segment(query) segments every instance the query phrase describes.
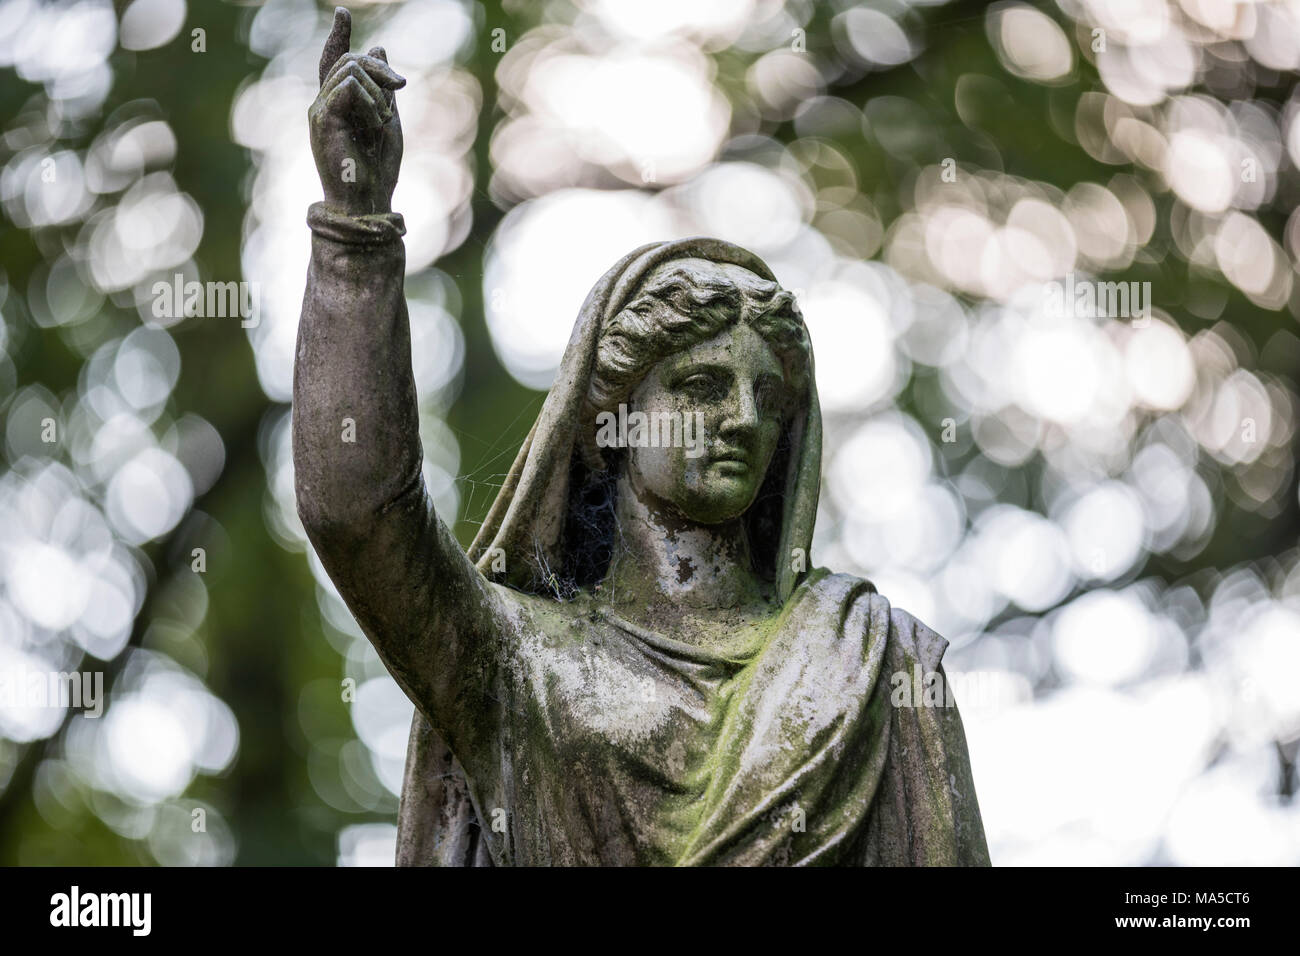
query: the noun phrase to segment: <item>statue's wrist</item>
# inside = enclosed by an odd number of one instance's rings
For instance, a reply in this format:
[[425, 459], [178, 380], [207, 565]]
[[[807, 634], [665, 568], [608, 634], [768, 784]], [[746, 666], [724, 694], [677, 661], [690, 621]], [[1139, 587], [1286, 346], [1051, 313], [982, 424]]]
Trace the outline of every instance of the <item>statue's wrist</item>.
[[333, 197], [327, 195], [322, 202], [340, 214], [356, 217], [371, 215], [383, 215], [392, 213], [390, 201], [381, 201], [353, 196]]
[[350, 216], [357, 217], [372, 215], [384, 215], [392, 213], [391, 204], [387, 202], [381, 203], [370, 203], [344, 202], [335, 204], [341, 211]]

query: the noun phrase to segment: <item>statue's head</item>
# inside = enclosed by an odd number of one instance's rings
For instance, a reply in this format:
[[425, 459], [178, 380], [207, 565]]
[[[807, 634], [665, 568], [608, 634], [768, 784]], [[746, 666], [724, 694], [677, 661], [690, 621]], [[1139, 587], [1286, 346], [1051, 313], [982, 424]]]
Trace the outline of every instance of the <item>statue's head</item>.
[[591, 424], [584, 454], [593, 468], [615, 471], [649, 506], [695, 523], [714, 524], [744, 515], [759, 494], [792, 415], [805, 405], [810, 382], [810, 349], [806, 329], [792, 294], [740, 265], [697, 258], [669, 259], [648, 273], [626, 304], [601, 330], [585, 404], [584, 421]]
[[793, 296], [780, 288], [767, 266], [752, 252], [718, 239], [695, 237], [645, 245], [620, 258], [597, 282], [581, 308], [553, 386], [471, 548], [470, 555], [485, 575], [523, 591], [560, 597], [601, 585], [620, 539], [619, 512], [631, 496], [670, 522], [709, 525], [743, 519], [753, 570], [787, 598], [806, 567], [819, 495], [822, 429], [809, 338]]

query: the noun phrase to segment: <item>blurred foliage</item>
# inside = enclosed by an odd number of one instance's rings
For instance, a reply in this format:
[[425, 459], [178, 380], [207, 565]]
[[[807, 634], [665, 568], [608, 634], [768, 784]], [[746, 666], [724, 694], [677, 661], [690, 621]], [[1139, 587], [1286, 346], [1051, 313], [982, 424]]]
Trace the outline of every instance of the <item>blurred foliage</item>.
[[[129, 546], [144, 580], [126, 647], [154, 651], [197, 676], [238, 721], [238, 752], [223, 770], [198, 773], [183, 790], [129, 813], [79, 776], [73, 755], [77, 716], [33, 741], [0, 740], [0, 864], [94, 864], [232, 861], [228, 855], [188, 857], [158, 847], [157, 827], [188, 826], [194, 806], [204, 807], [230, 831], [224, 843], [238, 864], [331, 864], [339, 860], [339, 832], [355, 824], [392, 822], [397, 799], [377, 783], [338, 688], [344, 676], [373, 673], [373, 660], [341, 669], [350, 644], [324, 618], [309, 563], [269, 530], [268, 444], [286, 406], [269, 398], [255, 363], [254, 344], [235, 322], [187, 318], [167, 328], [179, 351], [180, 375], [152, 425], [157, 438], [186, 414], [213, 425], [225, 452], [219, 477], [166, 532]], [[960, 169], [993, 170], [1060, 189], [1131, 173], [1158, 196], [1157, 225], [1146, 248], [1106, 279], [1151, 281], [1155, 302], [1189, 337], [1227, 322], [1267, 371], [1299, 391], [1293, 295], [1283, 309], [1262, 307], [1217, 271], [1175, 253], [1170, 196], [1154, 174], [1130, 162], [1104, 162], [1073, 139], [1071, 120], [1083, 94], [1105, 88], [1085, 50], [1090, 36], [1055, 7], [1039, 6], [1061, 24], [1075, 49], [1073, 73], [1062, 83], [1044, 84], [1010, 74], [990, 39], [987, 4], [956, 2], [895, 9], [924, 49], [896, 67], [856, 68], [835, 43], [833, 21], [848, 3], [790, 3], [813, 60], [826, 66], [810, 92], [858, 105], [907, 103], [905, 115], [889, 119], [906, 137], [906, 148], [886, 147], [866, 123], [824, 123], [815, 135], [801, 135], [795, 111], [746, 112], [741, 103], [763, 52], [726, 45], [708, 51], [716, 87], [736, 99], [732, 122], [740, 131], [788, 145], [826, 141], [851, 162], [853, 178], [885, 230], [912, 209], [922, 172], [955, 156]], [[241, 276], [256, 165], [253, 151], [232, 140], [232, 117], [238, 98], [271, 62], [249, 46], [258, 6], [202, 0], [190, 4], [179, 32], [165, 44], [136, 52], [115, 44], [105, 59], [112, 81], [100, 104], [83, 111], [63, 109], [51, 81], [0, 68], [1, 163], [11, 169], [26, 149], [86, 151], [129, 110], [165, 119], [175, 137], [174, 157], [162, 167], [202, 213], [202, 231], [186, 275], [227, 279]], [[439, 410], [459, 443], [457, 537], [467, 545], [492, 500], [473, 489], [506, 470], [543, 397], [508, 374], [485, 321], [484, 260], [510, 206], [493, 187], [493, 142], [510, 110], [499, 102], [501, 56], [489, 39], [499, 27], [510, 44], [537, 28], [578, 21], [567, 3], [467, 5], [474, 32], [454, 58], [480, 89], [472, 144], [463, 159], [473, 178], [469, 231], [426, 272], [455, 285], [465, 362]], [[4, 223], [0, 236], [6, 361], [0, 367], [0, 415], [10, 416], [21, 390], [38, 384], [65, 405], [85, 385], [95, 350], [139, 328], [146, 313], [128, 290], [109, 291], [93, 315], [70, 324], [38, 322], [29, 301], [31, 284], [62, 256], [86, 243], [77, 217], [62, 223]], [[1152, 553], [1127, 575], [1214, 585], [1220, 572], [1289, 552], [1300, 533], [1293, 471], [1282, 490], [1260, 508], [1234, 506], [1221, 485], [1211, 489], [1222, 511], [1211, 536], [1194, 553]], [[1282, 115], [1290, 107], [1295, 73], [1257, 69], [1247, 89], [1226, 89], [1224, 101], [1245, 97]], [[1282, 245], [1300, 181], [1284, 157], [1274, 197], [1256, 212], [1260, 225]], [[193, 546], [207, 549], [204, 607], [190, 629], [157, 626], [188, 591]], [[123, 689], [133, 653], [119, 648], [102, 661], [68, 641], [59, 666], [104, 671], [111, 693]], [[919, 367], [894, 404], [919, 422], [933, 422], [929, 372]], [[323, 36], [328, 8], [286, 3], [277, 6], [303, 36]], [[937, 446], [944, 475], [958, 475], [980, 451], [969, 443]], [[358, 27], [381, 37], [396, 4], [357, 10]], [[1010, 470], [1025, 487], [1038, 488], [1046, 466], [1037, 456]], [[0, 39], [18, 22], [21, 2], [0, 2]], [[1283, 768], [1293, 773], [1295, 740], [1278, 740]], [[744, 138], [728, 142], [718, 160], [748, 155]], [[991, 630], [1026, 613], [1010, 605], [986, 625]], [[575, 184], [626, 188], [628, 184], [607, 176]], [[206, 30], [206, 53], [191, 50], [194, 28]], [[32, 629], [26, 638], [50, 648], [51, 635]], [[1032, 491], [1021, 496], [1027, 507], [1044, 507]], [[981, 297], [956, 290], [974, 308]], [[7, 456], [11, 471], [31, 467]], [[86, 484], [92, 500], [104, 489]]]

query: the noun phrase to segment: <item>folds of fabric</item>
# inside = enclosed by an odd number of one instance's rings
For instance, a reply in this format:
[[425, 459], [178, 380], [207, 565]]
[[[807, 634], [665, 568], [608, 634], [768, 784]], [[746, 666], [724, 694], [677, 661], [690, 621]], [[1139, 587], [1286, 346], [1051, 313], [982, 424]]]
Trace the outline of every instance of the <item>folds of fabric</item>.
[[[569, 611], [547, 611], [546, 623], [525, 613], [501, 693], [508, 717], [499, 772], [468, 787], [459, 775], [417, 773], [406, 780], [406, 796], [425, 794], [444, 814], [409, 822], [408, 861], [460, 865], [784, 865], [984, 865], [988, 859], [959, 715], [949, 699], [895, 701], [892, 690], [917, 672], [941, 676], [944, 641], [857, 578], [818, 570], [802, 581], [779, 619], [716, 649], [683, 643], [576, 602], [566, 627], [573, 640], [557, 642], [551, 633]], [[463, 824], [476, 805], [486, 813], [476, 818], [503, 822], [500, 831]], [[454, 771], [454, 758], [444, 750], [444, 765]]]

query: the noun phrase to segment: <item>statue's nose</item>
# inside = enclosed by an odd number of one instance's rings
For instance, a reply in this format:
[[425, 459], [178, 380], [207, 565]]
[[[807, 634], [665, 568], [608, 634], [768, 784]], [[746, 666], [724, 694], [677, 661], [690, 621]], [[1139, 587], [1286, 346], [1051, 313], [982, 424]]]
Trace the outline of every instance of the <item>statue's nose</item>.
[[733, 384], [725, 400], [726, 404], [725, 415], [721, 427], [723, 434], [751, 431], [759, 425], [759, 408], [754, 392], [753, 383], [742, 381], [738, 378]]

